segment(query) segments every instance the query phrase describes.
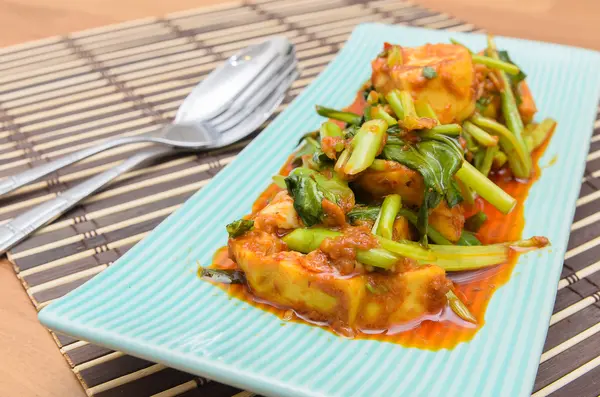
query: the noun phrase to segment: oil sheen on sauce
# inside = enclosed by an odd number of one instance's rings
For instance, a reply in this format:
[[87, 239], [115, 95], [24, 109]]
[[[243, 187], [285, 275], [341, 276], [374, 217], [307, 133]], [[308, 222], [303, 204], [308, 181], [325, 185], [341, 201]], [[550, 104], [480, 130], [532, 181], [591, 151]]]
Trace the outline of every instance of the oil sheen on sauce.
[[[460, 319], [448, 308], [438, 315], [429, 316], [414, 327], [404, 331], [397, 331], [392, 334], [380, 333], [356, 333], [354, 339], [373, 339], [428, 350], [451, 349], [460, 343], [471, 340], [478, 331], [485, 323], [485, 311], [494, 292], [508, 281], [520, 254], [513, 252], [508, 262], [494, 267], [486, 271], [485, 276], [472, 281], [455, 284], [455, 291], [477, 319], [476, 326]], [[518, 181], [509, 176], [495, 174], [492, 178], [495, 183], [519, 202], [510, 214], [504, 215], [479, 197], [472, 207], [466, 209], [465, 217], [482, 210], [487, 215], [488, 219], [476, 235], [483, 244], [490, 244], [516, 240], [520, 239], [524, 225], [524, 204], [530, 188], [539, 177], [541, 172], [539, 161], [547, 146], [549, 139], [532, 154], [534, 168], [532, 176], [527, 182]], [[281, 309], [257, 300], [243, 285], [222, 285], [218, 285], [227, 291], [232, 297], [243, 300], [263, 310], [273, 313], [285, 321], [294, 321], [307, 322], [293, 315], [293, 311]], [[253, 205], [252, 212], [256, 212], [263, 208], [280, 189], [273, 183], [262, 193]], [[227, 247], [223, 247], [216, 252], [212, 266], [220, 268], [232, 268], [236, 266], [228, 257]], [[346, 109], [361, 114], [364, 106], [363, 96], [358, 96], [354, 103]], [[287, 175], [291, 169], [288, 161], [280, 171], [281, 175]], [[326, 330], [332, 331], [329, 327], [316, 325]]]

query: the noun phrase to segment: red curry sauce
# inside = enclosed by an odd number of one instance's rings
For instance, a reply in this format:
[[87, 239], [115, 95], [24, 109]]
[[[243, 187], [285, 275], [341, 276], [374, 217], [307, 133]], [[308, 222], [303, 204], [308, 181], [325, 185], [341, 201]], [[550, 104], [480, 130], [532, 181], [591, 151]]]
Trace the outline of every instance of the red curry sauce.
[[[448, 308], [437, 315], [429, 315], [414, 328], [389, 334], [356, 333], [355, 339], [374, 339], [399, 344], [404, 346], [430, 350], [449, 349], [460, 343], [471, 340], [485, 322], [485, 311], [490, 300], [495, 291], [509, 280], [519, 255], [514, 251], [510, 256], [510, 262], [494, 267], [486, 278], [455, 285], [455, 291], [477, 319], [477, 325], [463, 321]], [[509, 173], [491, 176], [492, 180], [500, 187], [517, 200], [517, 204], [511, 213], [504, 215], [484, 200], [478, 197], [472, 208], [466, 208], [465, 216], [467, 217], [478, 211], [484, 211], [488, 219], [476, 235], [483, 244], [489, 244], [519, 240], [524, 227], [524, 204], [531, 186], [540, 177], [541, 171], [539, 160], [543, 154], [551, 137], [533, 153], [532, 160], [534, 165], [532, 177], [526, 182], [516, 181]], [[281, 309], [257, 300], [244, 285], [221, 285], [231, 296], [245, 301], [261, 309], [275, 314], [285, 321], [305, 321], [289, 314], [293, 311]], [[255, 213], [263, 209], [280, 189], [272, 183], [259, 197], [253, 205], [252, 212]], [[226, 246], [216, 252], [213, 261], [213, 266], [219, 268], [229, 268], [236, 267], [235, 263], [229, 259]], [[365, 104], [364, 99], [359, 94], [354, 103], [346, 109], [361, 114]], [[287, 175], [292, 168], [289, 160], [280, 171], [280, 175]], [[322, 326], [324, 330], [332, 331], [330, 327]]]

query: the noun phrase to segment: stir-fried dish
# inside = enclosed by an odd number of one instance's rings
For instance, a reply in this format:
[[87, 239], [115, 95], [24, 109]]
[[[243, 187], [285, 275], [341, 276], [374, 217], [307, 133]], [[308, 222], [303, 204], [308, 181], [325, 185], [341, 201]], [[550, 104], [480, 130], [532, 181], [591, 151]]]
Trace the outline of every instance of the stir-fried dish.
[[496, 288], [507, 280], [519, 253], [549, 245], [545, 237], [522, 238], [523, 205], [528, 189], [539, 174], [537, 160], [557, 124], [551, 119], [533, 122], [537, 110], [524, 73], [510, 58], [506, 51], [498, 51], [491, 36], [486, 49], [476, 54], [458, 42], [409, 48], [386, 43], [381, 53], [372, 61], [372, 76], [361, 88], [354, 103], [344, 111], [317, 106], [316, 111], [326, 119], [317, 131], [307, 133], [271, 185], [256, 202], [251, 214], [226, 226], [229, 236], [227, 249], [219, 251], [211, 268], [200, 268], [199, 274], [218, 283], [232, 284], [231, 293], [273, 308], [289, 319], [290, 315], [352, 337], [380, 336], [404, 344], [432, 348], [450, 346], [470, 338], [483, 324], [486, 304]]

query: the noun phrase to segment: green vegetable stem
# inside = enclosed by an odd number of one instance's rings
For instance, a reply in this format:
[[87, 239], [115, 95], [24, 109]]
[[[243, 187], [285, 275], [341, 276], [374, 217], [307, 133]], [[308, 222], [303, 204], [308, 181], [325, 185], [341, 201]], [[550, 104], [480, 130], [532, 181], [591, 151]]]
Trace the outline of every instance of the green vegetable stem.
[[[387, 123], [382, 120], [375, 119], [366, 122], [361, 126], [358, 132], [351, 141], [349, 155], [341, 156], [336, 164], [336, 169], [341, 170], [347, 175], [354, 175], [367, 169], [373, 162], [383, 144], [387, 127]], [[345, 154], [348, 150], [346, 148]]]
[[317, 113], [322, 116], [331, 119], [342, 121], [348, 124], [355, 125], [359, 125], [363, 119], [360, 115], [350, 112], [346, 112], [317, 105], [316, 108]]

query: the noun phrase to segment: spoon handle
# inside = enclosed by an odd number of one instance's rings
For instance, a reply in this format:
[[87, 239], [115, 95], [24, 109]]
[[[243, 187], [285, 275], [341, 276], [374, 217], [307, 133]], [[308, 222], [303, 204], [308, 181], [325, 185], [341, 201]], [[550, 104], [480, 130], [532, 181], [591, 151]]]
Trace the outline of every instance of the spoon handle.
[[55, 198], [41, 204], [21, 214], [5, 224], [0, 226], [0, 255], [41, 227], [52, 221], [82, 200], [106, 185], [117, 177], [151, 159], [174, 152], [174, 148], [160, 146], [150, 148], [138, 153], [116, 166], [81, 183], [72, 188], [67, 190]]
[[4, 195], [21, 187], [27, 184], [43, 177], [64, 167], [111, 148], [121, 145], [139, 142], [148, 141], [147, 134], [137, 136], [123, 137], [112, 139], [82, 150], [70, 154], [59, 158], [50, 162], [33, 168], [15, 175], [10, 176], [0, 182], [0, 196]]

